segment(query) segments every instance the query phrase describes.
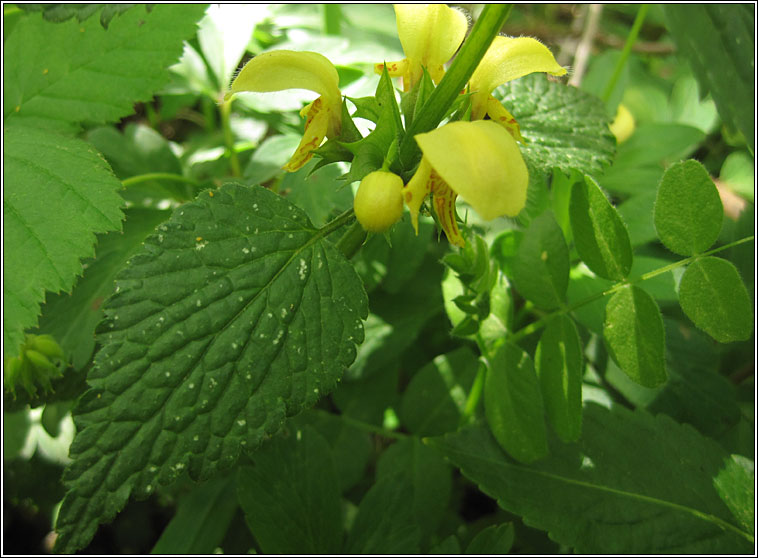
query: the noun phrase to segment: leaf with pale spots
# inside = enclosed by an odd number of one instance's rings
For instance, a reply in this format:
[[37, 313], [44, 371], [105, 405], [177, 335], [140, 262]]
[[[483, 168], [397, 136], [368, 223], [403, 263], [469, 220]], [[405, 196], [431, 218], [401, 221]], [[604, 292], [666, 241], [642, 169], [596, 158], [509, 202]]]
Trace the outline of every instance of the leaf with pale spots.
[[185, 471], [194, 479], [204, 479], [235, 463], [243, 448], [252, 449], [280, 428], [285, 418], [311, 406], [332, 388], [355, 357], [357, 344], [363, 341], [362, 319], [367, 315], [367, 299], [360, 280], [350, 264], [326, 237], [332, 229], [315, 229], [303, 212], [267, 189], [229, 184], [177, 209], [169, 221], [160, 226], [117, 278], [115, 295], [105, 304], [106, 318], [97, 329], [102, 346], [87, 380], [92, 388], [82, 398], [74, 414], [78, 433], [70, 449], [73, 462], [63, 474], [68, 490], [58, 518], [56, 551], [73, 552], [87, 545], [100, 523], [111, 521], [131, 496], [145, 498], [160, 484], [169, 484]]

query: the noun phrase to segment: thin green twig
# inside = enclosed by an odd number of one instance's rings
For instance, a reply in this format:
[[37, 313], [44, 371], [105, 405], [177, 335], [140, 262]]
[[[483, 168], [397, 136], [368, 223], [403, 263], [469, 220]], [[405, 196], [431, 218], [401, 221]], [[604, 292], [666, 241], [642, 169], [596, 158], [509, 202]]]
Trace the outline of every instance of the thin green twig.
[[619, 283], [603, 291], [594, 294], [582, 300], [555, 311], [528, 325], [512, 334], [508, 340], [515, 343], [538, 330], [553, 318], [559, 315], [567, 314], [574, 311], [580, 307], [612, 294], [630, 285], [634, 285], [690, 263], [696, 259], [711, 255], [744, 243], [755, 240], [753, 235], [713, 249], [709, 251], [689, 257], [643, 274], [636, 278]]
[[612, 75], [606, 86], [601, 98], [604, 102], [608, 102], [625, 65], [633, 46], [636, 41], [649, 8], [649, 4], [641, 4], [631, 30], [630, 31], [620, 57]]

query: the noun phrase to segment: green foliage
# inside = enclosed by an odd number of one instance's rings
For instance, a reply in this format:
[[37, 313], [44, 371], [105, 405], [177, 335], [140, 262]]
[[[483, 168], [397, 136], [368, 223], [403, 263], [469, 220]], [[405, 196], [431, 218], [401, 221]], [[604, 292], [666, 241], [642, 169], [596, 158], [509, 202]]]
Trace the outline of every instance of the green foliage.
[[715, 257], [704, 257], [697, 259], [687, 267], [682, 277], [679, 288], [679, 298], [683, 310], [696, 326], [706, 332], [718, 341], [724, 343], [748, 339], [753, 331], [753, 315], [751, 301], [737, 270], [731, 262]]
[[484, 391], [486, 417], [493, 434], [507, 452], [519, 461], [527, 463], [543, 458], [548, 454], [542, 397], [539, 383], [531, 358], [514, 344], [505, 343], [498, 348], [487, 366], [487, 373]]
[[[590, 22], [589, 6], [464, 6], [474, 24], [443, 75], [422, 65], [399, 79], [376, 67], [403, 68], [405, 56], [391, 5], [59, 5], [6, 5], [4, 65], [4, 427], [6, 550], [17, 554], [50, 552], [49, 540], [14, 533], [57, 531], [56, 551], [70, 553], [246, 554], [748, 553], [754, 544], [754, 241], [752, 123], [751, 9], [741, 6], [674, 7], [605, 5], [586, 69], [580, 53], [554, 47], [576, 31], [571, 20]], [[462, 131], [481, 107], [468, 81], [506, 18], [527, 36], [536, 35], [570, 73], [564, 77], [510, 74], [520, 55], [484, 70], [509, 75], [491, 83], [495, 99], [514, 115], [524, 140], [516, 144], [528, 169], [525, 204], [517, 215], [484, 220], [463, 190], [456, 201], [439, 169], [423, 166], [415, 135], [454, 123]], [[357, 181], [378, 169], [400, 177], [404, 204], [421, 204], [382, 234], [367, 235], [353, 215]], [[222, 103], [234, 73], [251, 57], [284, 48], [292, 65], [254, 91]], [[306, 129], [314, 157], [293, 171], [289, 165]], [[449, 144], [476, 165], [500, 165], [464, 145]], [[448, 29], [414, 30], [416, 38], [449, 36]], [[512, 187], [469, 181], [469, 189]]]
[[577, 250], [584, 263], [595, 273], [602, 277], [614, 280], [621, 280], [628, 276], [632, 262], [632, 251], [626, 228], [617, 211], [608, 201], [596, 182], [587, 175], [584, 181], [575, 183], [572, 190], [569, 207], [571, 227]]
[[80, 259], [93, 255], [94, 233], [116, 230], [121, 227], [123, 201], [116, 192], [120, 184], [111, 174], [107, 165], [92, 148], [80, 140], [24, 125], [16, 118], [9, 121], [4, 131], [4, 185], [3, 206], [5, 243], [4, 260], [9, 270], [4, 279], [4, 357], [16, 353], [23, 339], [23, 330], [34, 326], [46, 291], [56, 292], [69, 290], [82, 270]]
[[690, 63], [703, 93], [711, 92], [722, 119], [727, 125], [743, 134], [746, 145], [750, 148], [754, 142], [754, 86], [755, 80], [753, 55], [755, 40], [754, 30], [755, 12], [745, 5], [721, 5], [713, 4], [689, 8], [684, 6], [666, 6], [665, 13], [669, 28], [683, 55]]
[[[355, 345], [363, 340], [361, 317], [365, 316], [365, 297], [356, 273], [299, 209], [266, 190], [230, 185], [177, 209], [171, 220], [160, 226], [116, 281], [116, 293], [105, 306], [107, 319], [98, 327], [104, 344], [97, 357], [98, 368], [87, 378], [93, 389], [81, 399], [77, 413], [79, 434], [70, 451], [75, 459], [66, 476], [70, 491], [58, 517], [59, 549], [83, 547], [99, 523], [113, 516], [123, 506], [131, 491], [146, 497], [159, 484], [168, 484], [186, 469], [193, 478], [208, 478], [218, 469], [233, 466], [244, 446], [253, 448], [280, 428], [284, 418], [312, 405], [320, 397], [331, 390], [342, 369], [355, 359]], [[104, 447], [96, 442], [103, 437], [111, 441]], [[320, 325], [326, 314], [331, 320]]]
[[611, 354], [624, 372], [636, 382], [646, 387], [654, 387], [666, 381], [666, 372], [664, 364], [664, 328], [660, 311], [654, 299], [643, 290], [635, 286], [628, 286], [616, 292], [607, 303], [603, 334]]
[[723, 206], [715, 186], [702, 165], [696, 161], [690, 160], [672, 166], [666, 171], [661, 182], [656, 199], [654, 220], [658, 236], [666, 247], [678, 254], [689, 256], [702, 252], [711, 246], [719, 236], [723, 219]]
[[[732, 514], [714, 485], [713, 478], [722, 471], [730, 457], [722, 448], [685, 425], [678, 424], [664, 415], [653, 417], [641, 411], [632, 412], [617, 406], [610, 410], [591, 403], [585, 405], [582, 437], [576, 445], [551, 444], [551, 456], [533, 465], [516, 464], [506, 456], [485, 428], [473, 427], [429, 441], [470, 479], [508, 511], [523, 517], [529, 524], [548, 531], [553, 539], [582, 553], [654, 553], [663, 551], [684, 553], [747, 552], [751, 546], [751, 537]], [[670, 467], [670, 459], [677, 459], [678, 467]]]
[[549, 322], [541, 336], [535, 355], [535, 363], [547, 415], [554, 430], [564, 442], [577, 441], [581, 432], [582, 402], [581, 391], [582, 385], [581, 380], [583, 359], [581, 342], [574, 321], [564, 316], [558, 316]]

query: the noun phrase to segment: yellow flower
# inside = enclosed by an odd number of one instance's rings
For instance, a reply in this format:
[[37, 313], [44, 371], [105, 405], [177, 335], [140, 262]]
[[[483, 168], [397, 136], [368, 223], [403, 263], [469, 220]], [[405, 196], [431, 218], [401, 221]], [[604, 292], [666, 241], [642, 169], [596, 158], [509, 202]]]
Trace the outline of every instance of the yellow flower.
[[239, 92], [272, 92], [290, 89], [304, 89], [317, 92], [320, 96], [301, 110], [300, 115], [306, 118], [305, 133], [295, 153], [287, 164], [282, 168], [293, 173], [309, 161], [312, 156], [312, 151], [318, 148], [326, 136], [333, 137], [339, 136], [341, 130], [342, 96], [338, 87], [339, 77], [336, 69], [330, 61], [320, 54], [313, 52], [299, 52], [287, 50], [277, 50], [264, 53], [255, 57], [246, 64], [232, 83], [226, 99]]
[[464, 243], [456, 222], [455, 203], [458, 194], [484, 219], [490, 220], [503, 215], [516, 216], [525, 205], [528, 182], [528, 171], [516, 141], [501, 126], [489, 121], [479, 121], [469, 122], [459, 121], [447, 124], [430, 132], [414, 136], [423, 154], [419, 168], [403, 190], [403, 198], [410, 211], [413, 225], [418, 234], [418, 216], [420, 208], [427, 195], [432, 194], [432, 205], [440, 223], [450, 243], [462, 247]]
[[[422, 66], [425, 68], [436, 85], [444, 74], [444, 64], [453, 56], [465, 37], [468, 26], [468, 20], [462, 12], [441, 4], [413, 5], [395, 5], [398, 33], [406, 58], [401, 61], [386, 63], [388, 74], [392, 77], [402, 77], [404, 91], [409, 91], [423, 76]], [[374, 70], [382, 74], [385, 64], [377, 64]]]
[[504, 126], [515, 139], [523, 142], [516, 119], [490, 94], [498, 86], [534, 72], [545, 72], [555, 76], [565, 75], [567, 71], [557, 63], [549, 49], [535, 39], [526, 37], [517, 38], [498, 36], [494, 40], [469, 81], [469, 88], [472, 94], [471, 98], [472, 108], [471, 120], [483, 119], [487, 115], [494, 121]]

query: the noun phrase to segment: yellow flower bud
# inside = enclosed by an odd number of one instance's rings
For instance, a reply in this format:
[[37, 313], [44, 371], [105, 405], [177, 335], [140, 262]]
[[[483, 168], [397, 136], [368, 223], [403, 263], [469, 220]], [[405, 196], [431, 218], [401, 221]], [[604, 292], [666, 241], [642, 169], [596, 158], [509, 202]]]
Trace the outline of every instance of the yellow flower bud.
[[385, 232], [392, 225], [401, 219], [403, 212], [403, 200], [401, 191], [403, 187], [402, 179], [393, 173], [385, 171], [374, 171], [362, 179], [354, 200], [354, 207], [356, 218], [365, 230], [371, 232]]

